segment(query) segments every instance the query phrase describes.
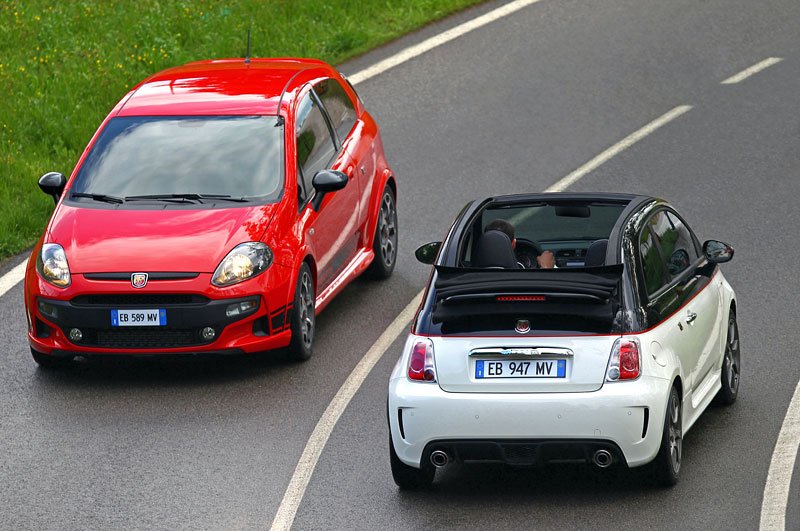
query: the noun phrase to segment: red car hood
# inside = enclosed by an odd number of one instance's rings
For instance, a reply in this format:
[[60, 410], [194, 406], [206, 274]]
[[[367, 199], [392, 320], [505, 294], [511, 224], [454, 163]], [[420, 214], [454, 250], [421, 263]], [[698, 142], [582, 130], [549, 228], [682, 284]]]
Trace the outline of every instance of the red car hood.
[[158, 210], [114, 210], [72, 207], [62, 204], [50, 228], [49, 241], [63, 246], [72, 273], [127, 272], [191, 272], [212, 273], [227, 253], [239, 243], [260, 240], [276, 209], [277, 204], [197, 210], [170, 209]]

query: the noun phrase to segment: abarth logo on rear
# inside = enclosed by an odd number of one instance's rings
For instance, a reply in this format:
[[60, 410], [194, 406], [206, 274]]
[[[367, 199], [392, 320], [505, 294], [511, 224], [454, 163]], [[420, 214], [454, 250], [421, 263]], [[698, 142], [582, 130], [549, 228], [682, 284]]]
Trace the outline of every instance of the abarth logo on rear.
[[541, 354], [539, 350], [535, 348], [511, 348], [507, 349], [503, 349], [500, 351], [501, 355], [506, 356], [517, 356], [515, 355], [524, 356], [537, 356]]
[[528, 332], [531, 330], [530, 321], [528, 320], [518, 320], [515, 327], [516, 332], [523, 334]]
[[147, 285], [148, 279], [148, 273], [133, 273], [131, 276], [131, 284], [133, 288], [139, 289], [143, 288]]

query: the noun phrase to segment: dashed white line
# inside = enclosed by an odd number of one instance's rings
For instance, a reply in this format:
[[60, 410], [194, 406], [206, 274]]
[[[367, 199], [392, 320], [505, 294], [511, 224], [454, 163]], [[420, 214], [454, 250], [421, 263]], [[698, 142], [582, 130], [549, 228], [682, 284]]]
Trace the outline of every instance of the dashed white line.
[[347, 78], [354, 84], [360, 83], [424, 53], [474, 30], [536, 3], [541, 0], [516, 0], [504, 5], [484, 14], [427, 39], [417, 44], [404, 49], [397, 53]]
[[381, 335], [349, 375], [338, 391], [318, 422], [306, 445], [271, 526], [271, 530], [290, 530], [297, 511], [318, 460], [338, 420], [357, 391], [376, 363], [406, 327], [414, 315], [421, 301], [423, 292], [419, 292]]
[[759, 530], [764, 531], [784, 531], [786, 525], [785, 521], [788, 504], [793, 472], [797, 455], [800, 450], [800, 383], [799, 381], [785, 416], [772, 456], [763, 496]]
[[14, 287], [17, 283], [21, 281], [24, 276], [27, 263], [27, 259], [16, 266], [0, 278], [0, 298], [7, 292]]
[[722, 81], [721, 84], [733, 84], [738, 83], [767, 68], [783, 60], [781, 59], [783, 58], [771, 57], [761, 61], [746, 69]]
[[674, 108], [636, 131], [602, 152], [545, 190], [547, 192], [558, 192], [564, 190], [618, 154], [625, 150], [663, 126], [692, 109], [692, 106], [687, 105], [683, 105]]

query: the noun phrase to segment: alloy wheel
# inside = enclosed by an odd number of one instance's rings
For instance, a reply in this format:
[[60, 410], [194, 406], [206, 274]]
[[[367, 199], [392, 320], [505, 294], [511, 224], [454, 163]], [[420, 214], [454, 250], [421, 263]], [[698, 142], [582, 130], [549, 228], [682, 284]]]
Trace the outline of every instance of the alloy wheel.
[[379, 230], [381, 258], [383, 262], [387, 267], [392, 265], [396, 257], [397, 239], [397, 214], [391, 194], [387, 192], [383, 195], [379, 218]]
[[314, 306], [314, 291], [311, 277], [307, 271], [303, 271], [301, 279], [300, 292], [300, 309], [299, 307], [300, 316], [301, 334], [303, 343], [306, 348], [310, 348], [313, 341], [314, 333], [314, 321], [315, 317]]
[[681, 414], [681, 404], [677, 395], [677, 391], [673, 389], [668, 411], [669, 419], [668, 431], [669, 437], [669, 445], [670, 463], [677, 474], [681, 466], [682, 450], [682, 437]]
[[730, 319], [728, 331], [728, 340], [726, 346], [724, 365], [725, 375], [729, 388], [734, 395], [738, 390], [740, 375], [740, 354], [738, 328], [734, 319]]

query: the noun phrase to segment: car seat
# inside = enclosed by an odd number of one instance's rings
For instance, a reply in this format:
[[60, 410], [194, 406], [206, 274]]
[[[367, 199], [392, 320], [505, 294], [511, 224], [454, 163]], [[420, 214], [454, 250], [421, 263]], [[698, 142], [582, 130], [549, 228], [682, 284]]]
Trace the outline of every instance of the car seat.
[[608, 239], [602, 239], [592, 242], [592, 243], [587, 250], [584, 262], [584, 267], [596, 267], [605, 265], [606, 252], [607, 252]]
[[516, 258], [512, 248], [511, 241], [506, 234], [498, 230], [490, 230], [481, 235], [476, 244], [473, 254], [472, 266], [480, 268], [502, 268], [515, 269], [519, 268]]

